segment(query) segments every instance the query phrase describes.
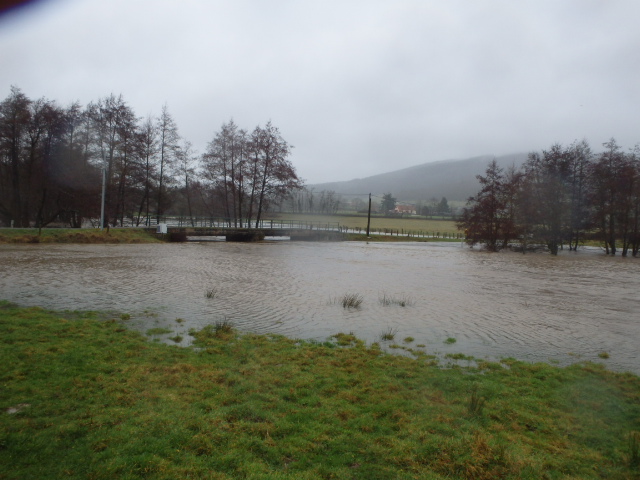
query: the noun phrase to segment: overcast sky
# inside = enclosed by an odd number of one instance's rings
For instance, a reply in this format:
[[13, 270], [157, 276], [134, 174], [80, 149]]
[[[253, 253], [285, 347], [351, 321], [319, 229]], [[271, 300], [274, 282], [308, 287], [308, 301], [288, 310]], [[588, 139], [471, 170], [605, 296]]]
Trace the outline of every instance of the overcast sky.
[[48, 0], [0, 16], [0, 100], [7, 97], [13, 84], [31, 98], [47, 97], [65, 106], [77, 100], [84, 104], [112, 94], [121, 94], [138, 116], [157, 115], [165, 102], [184, 136], [202, 153], [221, 125], [231, 119], [249, 130], [270, 120], [294, 148], [291, 159], [301, 177], [312, 183], [360, 178], [433, 161], [539, 150], [558, 142], [565, 144], [586, 138], [596, 150], [613, 135], [626, 150], [640, 141], [640, 1], [634, 0], [112, 0]]

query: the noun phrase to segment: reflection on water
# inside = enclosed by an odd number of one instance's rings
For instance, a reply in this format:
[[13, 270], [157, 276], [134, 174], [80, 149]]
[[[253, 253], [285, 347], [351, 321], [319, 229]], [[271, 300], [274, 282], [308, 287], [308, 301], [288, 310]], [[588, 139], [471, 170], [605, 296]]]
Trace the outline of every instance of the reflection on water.
[[[157, 326], [167, 327], [183, 335], [188, 329], [227, 318], [243, 330], [323, 340], [337, 332], [354, 332], [358, 337], [374, 342], [389, 326], [398, 330], [397, 343], [410, 336], [416, 339], [410, 345], [425, 344], [427, 352], [461, 352], [481, 358], [493, 359], [508, 356], [531, 361], [557, 361], [563, 364], [580, 360], [601, 361], [597, 354], [606, 350], [611, 358], [605, 361], [610, 368], [640, 373], [636, 344], [640, 331], [640, 280], [638, 259], [608, 258], [598, 251], [566, 252], [557, 257], [542, 254], [488, 253], [463, 248], [458, 244], [392, 244], [271, 242], [249, 244], [207, 243], [144, 245], [0, 245], [0, 298], [26, 305], [37, 305], [58, 309], [113, 310], [132, 314], [132, 323], [142, 330]], [[365, 297], [361, 309], [348, 311], [331, 300], [346, 293], [358, 293]], [[412, 306], [384, 306], [378, 301], [383, 296], [412, 298]], [[212, 287], [219, 291], [214, 299], [206, 298], [205, 292]], [[449, 336], [458, 339], [452, 346], [443, 343]]]

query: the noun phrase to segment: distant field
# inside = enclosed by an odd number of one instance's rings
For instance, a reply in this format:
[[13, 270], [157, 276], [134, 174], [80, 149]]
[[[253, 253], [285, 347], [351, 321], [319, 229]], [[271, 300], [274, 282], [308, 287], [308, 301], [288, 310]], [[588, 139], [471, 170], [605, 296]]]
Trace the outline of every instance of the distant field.
[[[371, 231], [374, 232], [389, 230], [418, 233], [419, 232], [455, 234], [460, 233], [456, 226], [455, 222], [450, 220], [433, 220], [418, 218], [398, 218], [376, 217], [371, 217]], [[359, 228], [366, 229], [367, 223], [367, 216], [327, 215], [297, 214], [287, 213], [274, 215], [273, 218], [302, 221], [306, 221], [312, 223], [322, 223], [333, 224], [338, 223], [342, 226], [352, 229]]]

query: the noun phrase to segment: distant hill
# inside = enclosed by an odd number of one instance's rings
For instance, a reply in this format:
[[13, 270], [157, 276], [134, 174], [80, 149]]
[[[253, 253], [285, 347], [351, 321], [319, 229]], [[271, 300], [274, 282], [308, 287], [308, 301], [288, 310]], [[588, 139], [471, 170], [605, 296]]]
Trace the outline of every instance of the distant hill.
[[317, 192], [324, 190], [332, 190], [339, 194], [350, 194], [371, 193], [375, 194], [391, 193], [401, 202], [411, 202], [426, 201], [434, 197], [438, 199], [446, 197], [448, 201], [466, 201], [468, 197], [476, 194], [480, 186], [475, 176], [484, 173], [489, 162], [495, 158], [498, 164], [505, 169], [514, 164], [517, 168], [523, 164], [527, 157], [527, 153], [518, 153], [497, 157], [490, 155], [480, 156], [462, 160], [449, 160], [427, 163], [399, 170], [360, 179], [345, 181], [307, 185]]

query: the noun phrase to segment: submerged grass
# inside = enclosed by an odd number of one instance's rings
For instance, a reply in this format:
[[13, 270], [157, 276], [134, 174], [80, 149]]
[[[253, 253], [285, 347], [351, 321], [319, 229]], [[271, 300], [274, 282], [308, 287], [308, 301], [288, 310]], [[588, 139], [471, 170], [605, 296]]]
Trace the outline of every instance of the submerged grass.
[[146, 331], [146, 335], [151, 336], [163, 335], [173, 333], [173, 331], [172, 330], [160, 327], [156, 327], [149, 329]]
[[615, 374], [594, 363], [564, 368], [506, 360], [503, 364], [479, 362], [477, 367], [438, 368], [432, 361], [390, 355], [356, 341], [352, 334], [336, 335], [335, 340], [351, 347], [337, 349], [334, 343], [305, 342], [272, 335], [240, 335], [232, 328], [211, 326], [194, 333], [195, 349], [148, 342], [143, 335], [124, 329], [119, 321], [95, 321], [95, 315], [54, 313], [36, 308], [19, 308], [0, 301], [0, 478], [145, 479], [201, 478], [216, 479], [298, 479], [349, 478], [357, 479], [634, 478], [638, 476], [640, 416], [640, 379], [632, 374]]
[[347, 333], [349, 334], [341, 333], [335, 334], [330, 337], [335, 340], [338, 346], [364, 346], [364, 342], [356, 337], [353, 332]]

